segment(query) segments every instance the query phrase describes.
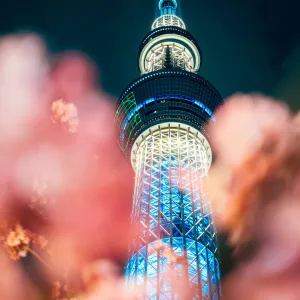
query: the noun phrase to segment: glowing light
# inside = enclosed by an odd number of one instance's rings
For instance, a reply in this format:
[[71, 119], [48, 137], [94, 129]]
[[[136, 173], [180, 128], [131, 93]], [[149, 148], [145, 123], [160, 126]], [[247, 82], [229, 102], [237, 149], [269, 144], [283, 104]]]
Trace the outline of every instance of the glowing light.
[[167, 26], [174, 26], [179, 27], [183, 29], [187, 29], [186, 28], [185, 24], [182, 19], [175, 15], [169, 14], [165, 15], [163, 15], [157, 18], [152, 25], [152, 30], [153, 30], [160, 27]]
[[[191, 69], [186, 71], [196, 72], [200, 69], [201, 59], [199, 50], [193, 41], [186, 37], [181, 35], [182, 34], [168, 33], [162, 34], [151, 39], [148, 42], [144, 47], [140, 55], [139, 60], [139, 67], [142, 74], [146, 74], [155, 70], [149, 70], [149, 62], [152, 58], [152, 51], [156, 52], [155, 55], [158, 55], [157, 59], [160, 59], [162, 44], [165, 46], [169, 45], [170, 46], [174, 44], [174, 54], [177, 60], [181, 55], [185, 59], [192, 59], [192, 66], [189, 62]], [[156, 29], [155, 32], [157, 32], [163, 29]], [[180, 54], [180, 49], [185, 51]], [[180, 69], [186, 69], [185, 67]]]
[[177, 5], [177, 1], [175, 0], [160, 0], [159, 3], [159, 8], [161, 12], [161, 15], [171, 14], [175, 14], [176, 12]]
[[167, 245], [175, 254], [186, 258], [188, 266], [188, 278], [191, 284], [197, 289], [197, 293], [205, 299], [211, 299], [216, 300], [220, 299], [219, 281], [220, 277], [219, 265], [216, 254], [217, 250], [215, 239], [214, 227], [209, 203], [205, 199], [202, 182], [208, 171], [210, 158], [204, 143], [198, 136], [181, 128], [171, 128], [152, 132], [139, 146], [136, 156], [136, 176], [133, 212], [133, 217], [136, 222], [140, 222], [142, 229], [139, 241], [136, 246], [134, 253], [128, 262], [126, 269], [127, 282], [129, 287], [144, 286], [148, 299], [176, 299], [176, 293], [164, 275], [167, 271], [172, 270], [183, 276], [180, 266], [169, 261], [170, 257], [165, 256], [155, 245], [160, 241]]
[[129, 113], [126, 117], [125, 121], [123, 122], [121, 136], [121, 140], [124, 141], [125, 135], [125, 130], [133, 116], [143, 107], [148, 104], [152, 102], [157, 101], [172, 99], [172, 98], [179, 99], [193, 103], [203, 109], [209, 116], [213, 118], [213, 112], [201, 102], [197, 100], [191, 99], [193, 98], [184, 97], [180, 95], [167, 95], [169, 96], [165, 96], [154, 98], [150, 98], [146, 100], [142, 103], [135, 106]]

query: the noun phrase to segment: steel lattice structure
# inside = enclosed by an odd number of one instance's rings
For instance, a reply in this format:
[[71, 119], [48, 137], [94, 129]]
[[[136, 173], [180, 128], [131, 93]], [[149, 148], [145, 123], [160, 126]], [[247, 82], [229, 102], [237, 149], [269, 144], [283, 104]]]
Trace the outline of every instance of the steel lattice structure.
[[186, 29], [186, 27], [182, 19], [175, 15], [169, 14], [167, 15], [163, 15], [157, 18], [152, 25], [152, 30], [153, 30], [159, 27], [168, 26], [176, 26], [181, 28]]
[[[143, 229], [127, 267], [127, 277], [130, 284], [144, 285], [148, 299], [170, 299], [176, 295], [165, 276], [158, 276], [167, 272], [172, 266], [171, 262], [166, 258], [156, 246], [156, 242], [160, 240], [167, 245], [178, 255], [184, 255], [188, 263], [188, 276], [191, 283], [198, 289], [199, 299], [218, 299], [219, 285], [219, 265], [216, 256], [217, 250], [213, 225], [209, 203], [205, 202], [205, 195], [203, 189], [203, 178], [207, 173], [210, 164], [211, 152], [206, 140], [199, 132], [193, 133], [181, 128], [179, 123], [176, 127], [161, 128], [151, 133], [140, 145], [137, 152], [136, 175], [133, 216], [134, 220], [141, 222]], [[180, 275], [181, 269], [176, 270]]]
[[192, 55], [188, 49], [184, 47], [177, 43], [169, 41], [171, 42], [164, 42], [166, 43], [159, 44], [152, 48], [149, 54], [146, 59], [146, 67], [145, 69], [147, 73], [155, 71], [162, 69], [166, 58], [167, 49], [171, 50], [170, 51], [170, 58], [172, 65], [181, 69], [193, 72], [195, 71], [194, 66], [194, 60]]
[[[130, 159], [136, 175], [132, 217], [133, 222], [140, 223], [142, 229], [130, 250], [126, 273], [128, 287], [142, 286], [144, 292], [139, 298], [144, 299], [178, 299], [178, 293], [165, 274], [171, 270], [180, 277], [187, 279], [188, 284], [197, 292], [193, 299], [220, 299], [220, 274], [215, 231], [210, 206], [206, 199], [203, 187], [203, 180], [207, 173], [212, 161], [212, 153], [205, 127], [206, 123], [214, 117], [213, 113], [222, 102], [221, 94], [206, 80], [197, 74], [201, 61], [201, 51], [193, 36], [185, 30], [185, 26], [182, 20], [176, 16], [177, 0], [159, 0], [161, 15], [154, 23], [153, 30], [142, 40], [138, 61], [142, 76], [126, 88], [119, 100], [115, 119], [118, 132], [118, 142], [125, 155]], [[164, 246], [186, 262], [185, 268], [171, 261], [164, 253]]]

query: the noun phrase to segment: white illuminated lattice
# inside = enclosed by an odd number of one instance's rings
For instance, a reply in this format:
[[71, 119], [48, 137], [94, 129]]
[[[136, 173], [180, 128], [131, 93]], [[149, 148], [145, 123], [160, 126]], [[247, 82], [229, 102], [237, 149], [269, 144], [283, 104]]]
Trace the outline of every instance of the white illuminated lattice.
[[170, 15], [170, 14], [168, 15], [163, 15], [157, 18], [152, 25], [152, 30], [153, 30], [160, 27], [167, 26], [174, 26], [186, 29], [185, 23], [184, 23], [182, 19], [175, 15]]
[[212, 216], [209, 202], [205, 200], [205, 193], [203, 187], [203, 182], [211, 163], [211, 149], [205, 137], [198, 131], [186, 125], [177, 123], [164, 123], [155, 126], [144, 132], [137, 140], [132, 153], [136, 175], [132, 218], [134, 222], [139, 222], [142, 229], [131, 255], [126, 268], [126, 275], [129, 288], [137, 285], [146, 289], [146, 297], [140, 299], [177, 299], [176, 292], [163, 274], [171, 268], [181, 276], [181, 269], [175, 266], [171, 266], [167, 259], [161, 256], [160, 250], [154, 247], [160, 240], [177, 254], [186, 256], [188, 267], [188, 277], [190, 284], [194, 286], [200, 298], [218, 300], [220, 299], [220, 278], [219, 265], [216, 254], [217, 248]]
[[173, 33], [166, 33], [149, 40], [147, 44], [143, 48], [140, 54], [139, 61], [139, 67], [142, 74], [144, 74], [164, 68], [164, 61], [167, 47], [171, 48], [170, 49], [172, 61], [173, 66], [180, 68], [187, 71], [193, 72], [197, 72], [200, 68], [201, 58], [199, 50], [195, 44], [189, 38]]
[[168, 42], [164, 42], [164, 43], [157, 45], [150, 50], [146, 58], [146, 62], [145, 67], [147, 73], [159, 70], [164, 68], [164, 64], [166, 53], [167, 46], [169, 47], [171, 54], [171, 62], [173, 67], [182, 69], [187, 71], [194, 72], [195, 70], [195, 63], [192, 55], [190, 51], [185, 47], [177, 43]]

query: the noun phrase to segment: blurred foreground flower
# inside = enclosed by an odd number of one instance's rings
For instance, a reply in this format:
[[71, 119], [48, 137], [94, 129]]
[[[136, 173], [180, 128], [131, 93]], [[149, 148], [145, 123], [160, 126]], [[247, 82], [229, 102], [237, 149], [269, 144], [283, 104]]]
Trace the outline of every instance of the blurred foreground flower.
[[300, 278], [298, 270], [300, 262], [300, 227], [299, 223], [300, 211], [299, 195], [300, 189], [300, 130], [299, 115], [293, 116], [285, 106], [271, 99], [260, 96], [254, 96], [236, 95], [227, 101], [216, 114], [216, 123], [209, 126], [209, 130], [216, 155], [216, 160], [209, 174], [207, 186], [215, 214], [216, 224], [219, 230], [227, 233], [231, 243], [236, 249], [236, 256], [242, 261], [228, 279], [223, 286], [225, 299], [244, 299], [248, 300], [277, 299], [287, 299], [291, 300], [300, 298], [298, 282]]
[[62, 124], [66, 129], [68, 132], [73, 133], [77, 132], [78, 128], [78, 115], [76, 106], [72, 103], [66, 103], [61, 99], [53, 102], [51, 106], [52, 114], [53, 112], [52, 118], [53, 122]]
[[0, 278], [1, 278], [0, 283], [0, 298], [7, 300], [28, 300], [26, 299], [39, 300], [31, 283], [28, 279], [28, 276], [22, 272], [21, 268], [19, 268], [18, 263], [8, 258], [8, 256], [0, 249], [0, 263], [2, 270]]
[[297, 159], [299, 146], [296, 140], [298, 136], [297, 130], [299, 131], [288, 109], [282, 104], [261, 96], [242, 96], [237, 95], [228, 100], [219, 110], [216, 114], [217, 122], [210, 124], [209, 129], [211, 136], [211, 141], [216, 154], [216, 160], [207, 180], [207, 186], [213, 205], [217, 224], [221, 230], [229, 231], [231, 242], [235, 244], [247, 239], [255, 217], [260, 206], [264, 205], [280, 196], [286, 186], [281, 184], [291, 181], [298, 171]]
[[[49, 295], [53, 282], [60, 281], [67, 276], [69, 290], [79, 291], [82, 286], [82, 268], [97, 260], [107, 259], [120, 266], [124, 265], [127, 255], [127, 246], [132, 237], [134, 230], [130, 225], [131, 195], [133, 180], [132, 171], [116, 145], [114, 131], [114, 107], [108, 97], [96, 87], [95, 68], [92, 62], [80, 53], [66, 53], [53, 60], [47, 52], [42, 40], [33, 35], [3, 37], [0, 41], [0, 140], [1, 144], [0, 167], [0, 212], [1, 222], [9, 224], [1, 234], [3, 244], [12, 258], [18, 260], [15, 264], [20, 273], [27, 272], [30, 284], [39, 294]], [[41, 272], [40, 282], [36, 284], [34, 280], [36, 272]], [[11, 295], [2, 299], [22, 299], [22, 297], [13, 297], [15, 291], [11, 290]], [[25, 262], [20, 263], [20, 258], [24, 258]], [[46, 63], [54, 60], [54, 64]], [[0, 277], [5, 276], [5, 271]]]
[[5, 237], [5, 241], [4, 243], [12, 259], [16, 260], [22, 257], [26, 257], [28, 250], [29, 244], [31, 240], [28, 231], [24, 230], [20, 224], [16, 224], [14, 228], [8, 232], [6, 236]]

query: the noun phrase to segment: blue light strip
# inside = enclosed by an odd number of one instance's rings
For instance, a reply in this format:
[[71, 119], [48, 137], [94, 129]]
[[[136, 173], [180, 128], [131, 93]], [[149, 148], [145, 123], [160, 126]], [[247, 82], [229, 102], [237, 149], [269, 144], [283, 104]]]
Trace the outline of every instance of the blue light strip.
[[122, 134], [121, 132], [122, 141], [124, 141], [125, 136], [124, 132], [129, 123], [131, 119], [135, 114], [137, 112], [144, 106], [150, 103], [155, 101], [166, 100], [171, 98], [175, 98], [190, 102], [202, 108], [204, 112], [205, 112], [210, 116], [213, 121], [215, 121], [215, 117], [213, 116], [213, 112], [206, 106], [201, 102], [188, 97], [184, 97], [180, 95], [167, 95], [169, 96], [165, 96], [154, 98], [150, 98], [146, 100], [142, 103], [134, 107], [127, 116], [122, 126]]

